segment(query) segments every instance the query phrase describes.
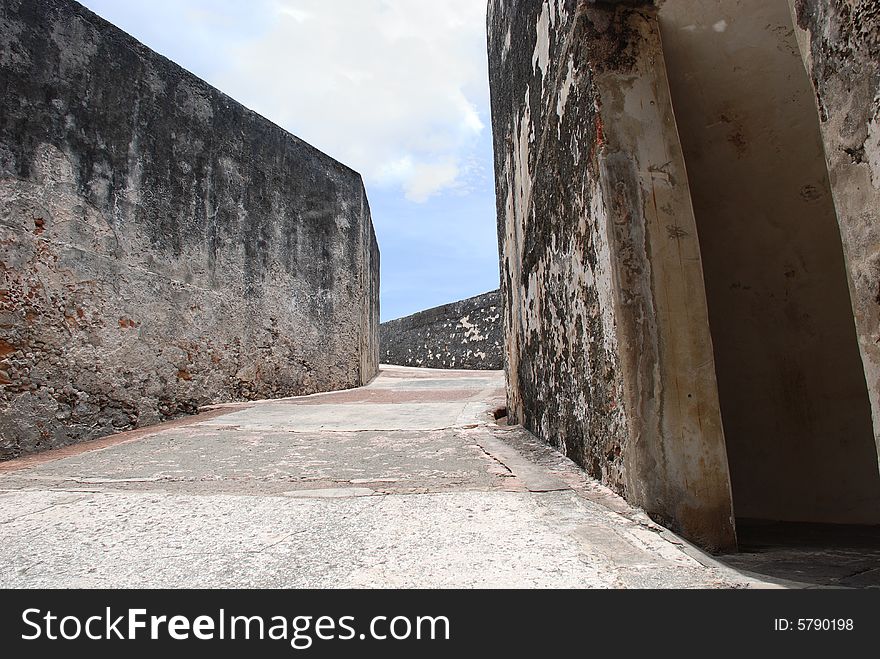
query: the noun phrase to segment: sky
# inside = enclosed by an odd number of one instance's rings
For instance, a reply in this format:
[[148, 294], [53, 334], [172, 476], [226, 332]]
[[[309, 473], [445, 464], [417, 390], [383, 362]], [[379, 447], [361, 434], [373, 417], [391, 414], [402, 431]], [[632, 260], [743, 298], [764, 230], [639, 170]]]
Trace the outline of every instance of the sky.
[[486, 0], [249, 0], [80, 0], [88, 8], [247, 106], [362, 174], [364, 179], [381, 252], [381, 314], [384, 321], [498, 288], [498, 265], [485, 28]]

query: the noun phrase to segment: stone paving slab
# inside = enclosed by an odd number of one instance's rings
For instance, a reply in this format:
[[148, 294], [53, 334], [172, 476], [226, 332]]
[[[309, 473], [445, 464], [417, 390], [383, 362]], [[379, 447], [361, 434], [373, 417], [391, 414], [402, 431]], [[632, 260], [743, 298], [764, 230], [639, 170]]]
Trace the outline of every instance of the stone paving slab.
[[[460, 402], [428, 402], [413, 404], [371, 404], [367, 412], [360, 403], [335, 403], [323, 405], [301, 406], [267, 403], [229, 414], [199, 425], [222, 427], [238, 426], [242, 428], [265, 431], [280, 430], [292, 432], [340, 431], [397, 430], [435, 430], [454, 426], [459, 416], [465, 409], [465, 403]], [[328, 414], [328, 408], [332, 409], [332, 414]]]
[[[0, 587], [504, 587], [597, 588], [654, 587], [744, 587], [758, 583], [714, 563], [614, 495], [565, 458], [521, 428], [498, 426], [491, 413], [503, 394], [502, 373], [434, 372], [384, 366], [380, 377], [365, 389], [334, 394], [234, 406], [119, 442], [99, 442], [76, 453], [10, 465], [0, 472]], [[423, 403], [395, 402], [394, 391], [404, 399], [417, 391]]]
[[37, 509], [3, 524], [0, 535], [5, 557], [0, 586], [7, 587], [332, 587], [529, 587], [724, 586], [725, 582], [682, 553], [665, 555], [625, 534], [613, 533], [600, 512], [583, 510], [571, 493], [558, 493], [538, 499], [526, 493], [482, 492], [313, 499], [227, 496], [183, 496], [164, 493], [93, 493], [72, 498], [68, 494], [29, 492], [0, 495], [0, 511], [23, 504]]
[[186, 430], [171, 431], [142, 440], [68, 458], [11, 474], [0, 482], [4, 488], [94, 486], [117, 489], [154, 489], [183, 488], [190, 492], [281, 493], [299, 487], [313, 488], [315, 483], [381, 484], [386, 487], [400, 485], [408, 488], [437, 489], [452, 485], [466, 489], [495, 489], [504, 485], [504, 473], [473, 439], [460, 432], [376, 431], [356, 433], [291, 433], [219, 428], [198, 424]]

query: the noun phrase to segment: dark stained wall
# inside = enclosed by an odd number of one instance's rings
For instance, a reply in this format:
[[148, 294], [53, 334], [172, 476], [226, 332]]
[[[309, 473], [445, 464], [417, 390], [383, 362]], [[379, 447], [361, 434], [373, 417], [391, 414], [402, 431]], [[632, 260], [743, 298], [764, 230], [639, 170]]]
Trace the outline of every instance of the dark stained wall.
[[0, 459], [62, 445], [168, 419], [207, 403], [305, 394], [365, 384], [378, 370], [378, 252], [361, 176], [229, 98], [70, 0], [5, 0], [0, 5], [0, 412]]
[[493, 291], [482, 295], [417, 313], [407, 317], [383, 323], [380, 328], [380, 355], [382, 363], [427, 368], [491, 370], [503, 369], [501, 318], [501, 304], [499, 292]]

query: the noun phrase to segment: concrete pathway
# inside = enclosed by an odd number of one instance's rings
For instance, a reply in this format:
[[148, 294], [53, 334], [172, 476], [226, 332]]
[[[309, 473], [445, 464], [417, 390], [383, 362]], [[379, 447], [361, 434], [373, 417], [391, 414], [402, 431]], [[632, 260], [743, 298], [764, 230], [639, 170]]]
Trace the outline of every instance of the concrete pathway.
[[0, 465], [0, 587], [549, 587], [742, 587], [755, 583], [711, 561], [589, 478], [576, 466], [520, 428], [498, 426], [491, 411], [503, 405], [503, 374], [497, 372], [435, 371], [383, 366], [380, 376], [367, 388], [294, 399], [224, 406], [195, 417]]

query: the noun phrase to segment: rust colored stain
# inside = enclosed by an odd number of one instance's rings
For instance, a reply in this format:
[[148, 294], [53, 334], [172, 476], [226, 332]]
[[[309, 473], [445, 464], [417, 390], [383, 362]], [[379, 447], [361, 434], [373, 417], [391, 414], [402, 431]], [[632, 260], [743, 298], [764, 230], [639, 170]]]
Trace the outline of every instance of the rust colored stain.
[[120, 328], [136, 328], [136, 323], [132, 319], [124, 318], [124, 317], [119, 319], [119, 324]]
[[33, 220], [35, 225], [34, 234], [36, 235], [40, 235], [44, 232], [45, 228], [45, 222], [43, 218], [37, 218]]
[[16, 348], [5, 340], [0, 339], [0, 359], [1, 359], [14, 352], [15, 352]]
[[601, 152], [605, 144], [606, 140], [604, 132], [604, 126], [600, 115], [597, 113], [594, 121], [595, 133], [595, 142], [591, 145], [589, 155], [589, 160], [593, 161], [597, 153]]
[[121, 433], [100, 439], [81, 443], [40, 453], [32, 454], [4, 462], [0, 462], [0, 474], [14, 472], [90, 452], [109, 448], [141, 440], [168, 430], [183, 427], [210, 420], [239, 410], [243, 407], [239, 405], [222, 407], [191, 416]]
[[178, 379], [184, 380], [186, 381], [190, 381], [192, 380], [192, 376], [188, 371], [184, 369], [180, 369], [177, 374]]

